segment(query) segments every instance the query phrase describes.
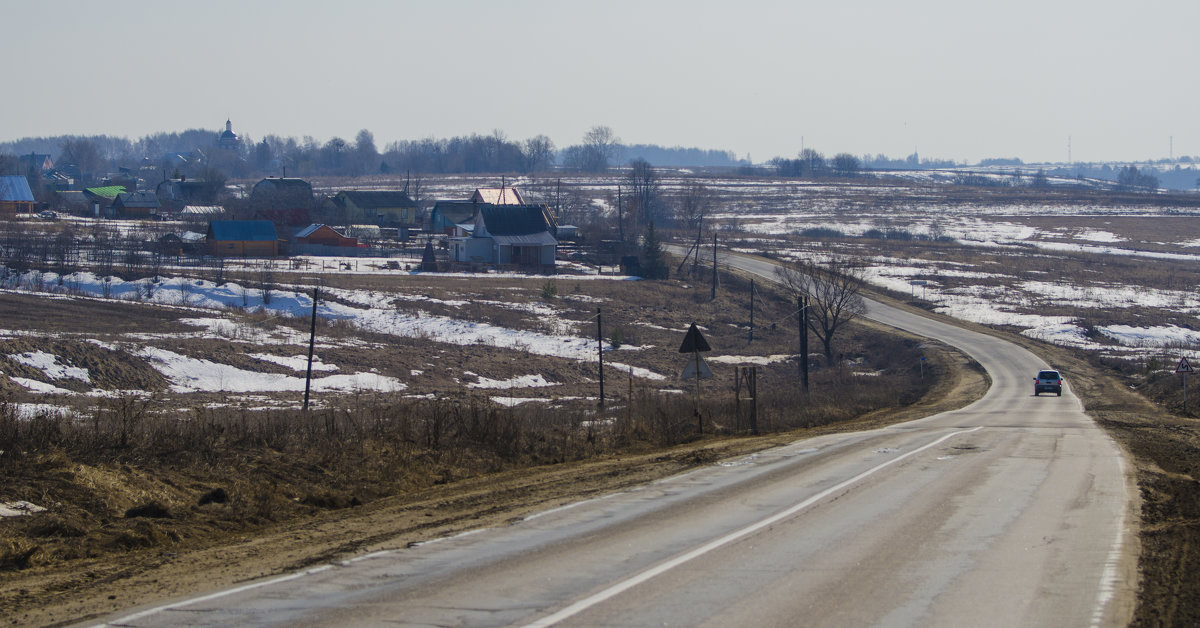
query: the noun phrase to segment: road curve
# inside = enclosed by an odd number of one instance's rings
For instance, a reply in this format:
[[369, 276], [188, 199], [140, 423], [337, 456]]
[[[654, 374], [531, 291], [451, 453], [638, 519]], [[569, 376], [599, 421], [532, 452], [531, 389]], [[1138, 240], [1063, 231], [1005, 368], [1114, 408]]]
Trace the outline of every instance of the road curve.
[[[1044, 363], [1012, 343], [872, 302], [869, 318], [958, 346], [986, 367], [994, 384], [983, 398], [963, 409], [873, 431], [823, 436], [679, 475], [632, 490], [545, 512], [502, 528], [486, 529], [409, 548], [385, 551], [152, 608], [132, 609], [108, 620], [108, 626], [225, 625], [592, 626], [848, 626], [1124, 626], [1133, 614], [1135, 554], [1131, 492], [1121, 451], [1084, 413], [1068, 386], [1062, 396], [1032, 396], [1032, 376]], [[727, 256], [723, 263], [773, 279], [773, 268], [764, 260]]]

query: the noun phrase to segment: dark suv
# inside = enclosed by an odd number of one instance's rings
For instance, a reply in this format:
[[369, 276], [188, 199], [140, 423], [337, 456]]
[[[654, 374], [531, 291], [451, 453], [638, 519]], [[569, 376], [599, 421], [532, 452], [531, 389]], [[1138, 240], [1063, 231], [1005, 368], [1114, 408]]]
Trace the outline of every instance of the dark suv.
[[1041, 370], [1035, 378], [1035, 397], [1043, 392], [1052, 392], [1060, 396], [1062, 392], [1062, 378], [1059, 372], [1054, 370]]

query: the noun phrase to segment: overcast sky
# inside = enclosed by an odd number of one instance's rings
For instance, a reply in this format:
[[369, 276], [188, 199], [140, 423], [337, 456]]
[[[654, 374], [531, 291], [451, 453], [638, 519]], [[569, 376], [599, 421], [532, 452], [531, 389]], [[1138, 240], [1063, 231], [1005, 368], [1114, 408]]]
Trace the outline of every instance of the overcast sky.
[[1074, 161], [1157, 159], [1175, 155], [1200, 155], [1200, 0], [1013, 0], [985, 3], [968, 0], [675, 1], [633, 0], [396, 1], [316, 0], [202, 2], [5, 0], [0, 45], [7, 74], [0, 102], [0, 140], [63, 134], [105, 134], [130, 137], [195, 128], [221, 130], [229, 117], [236, 131], [255, 140], [267, 134], [353, 139], [361, 128], [371, 130], [380, 149], [395, 140], [500, 132], [515, 140], [545, 134], [561, 147], [576, 143], [591, 126], [608, 125], [623, 142], [721, 149], [761, 162], [809, 147], [822, 152], [934, 157], [973, 162], [986, 157], [1016, 157], [1030, 161], [1067, 161], [1069, 140]]

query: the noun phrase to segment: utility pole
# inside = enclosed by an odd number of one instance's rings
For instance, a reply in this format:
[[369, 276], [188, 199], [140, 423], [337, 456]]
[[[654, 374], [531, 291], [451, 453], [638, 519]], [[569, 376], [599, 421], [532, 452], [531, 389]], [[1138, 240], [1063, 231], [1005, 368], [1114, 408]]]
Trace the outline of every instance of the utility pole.
[[719, 283], [717, 261], [717, 235], [714, 231], [713, 238], [713, 263], [712, 280], [711, 299], [715, 301], [716, 293]]
[[808, 340], [808, 296], [800, 296], [798, 298], [799, 316], [800, 354], [800, 372], [802, 381], [802, 385], [805, 392], [809, 390]]
[[755, 288], [754, 279], [751, 277], [750, 288], [750, 326], [749, 330], [748, 343], [752, 343], [754, 334], [754, 324], [755, 302], [754, 295], [755, 297]]
[[319, 288], [314, 286], [312, 299], [313, 303], [310, 327], [310, 338], [307, 363], [305, 390], [302, 411], [308, 411], [310, 395], [312, 372], [312, 367], [315, 345], [315, 325], [319, 293]]
[[749, 390], [751, 398], [750, 415], [750, 429], [752, 435], [759, 435], [758, 421], [757, 376], [757, 365], [749, 367], [750, 380], [749, 381]]
[[598, 405], [601, 410], [604, 406], [604, 382], [603, 359], [602, 328], [602, 317], [601, 308], [597, 307], [597, 342], [599, 373], [599, 400]]

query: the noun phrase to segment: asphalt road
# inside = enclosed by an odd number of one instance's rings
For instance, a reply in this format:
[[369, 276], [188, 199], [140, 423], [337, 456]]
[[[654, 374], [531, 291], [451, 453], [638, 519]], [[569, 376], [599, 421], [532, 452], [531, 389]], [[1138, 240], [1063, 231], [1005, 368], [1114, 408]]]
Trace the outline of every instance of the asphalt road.
[[[1044, 362], [1011, 343], [873, 303], [870, 318], [959, 346], [986, 367], [994, 383], [984, 398], [963, 409], [874, 431], [824, 436], [701, 469], [618, 494], [546, 512], [506, 526], [354, 559], [154, 608], [134, 609], [108, 620], [111, 626], [225, 625], [624, 626], [1103, 626], [1127, 624], [1133, 609], [1136, 554], [1125, 465], [1119, 448], [1087, 417], [1068, 386], [1061, 397], [1032, 395], [1032, 377]], [[726, 262], [772, 277], [764, 262], [727, 257]]]

